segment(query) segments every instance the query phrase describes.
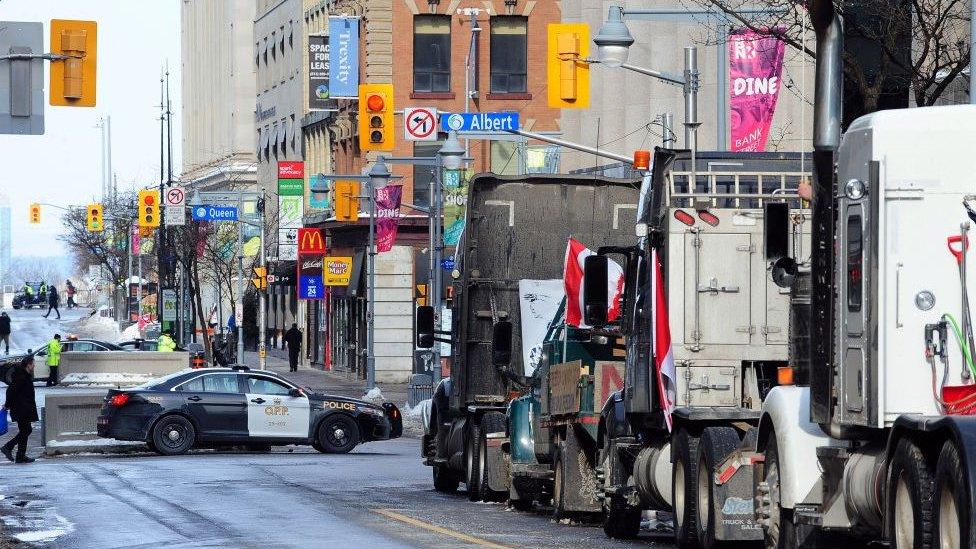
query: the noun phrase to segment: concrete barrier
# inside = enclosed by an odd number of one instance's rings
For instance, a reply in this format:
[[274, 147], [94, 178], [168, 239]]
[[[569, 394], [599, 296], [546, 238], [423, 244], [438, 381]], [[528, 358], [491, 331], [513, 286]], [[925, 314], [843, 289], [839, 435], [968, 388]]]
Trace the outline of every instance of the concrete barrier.
[[[138, 385], [152, 379], [180, 371], [189, 367], [189, 354], [183, 351], [169, 352], [102, 351], [98, 352], [63, 352], [59, 372], [60, 382], [65, 385], [110, 386], [122, 387]], [[35, 378], [44, 378], [49, 374], [46, 365], [36, 364]]]
[[118, 441], [111, 439], [104, 439], [97, 436], [97, 419], [106, 394], [105, 390], [97, 391], [80, 390], [69, 393], [46, 395], [43, 413], [43, 436], [46, 455], [85, 452], [115, 452], [144, 449], [145, 445], [141, 443]]

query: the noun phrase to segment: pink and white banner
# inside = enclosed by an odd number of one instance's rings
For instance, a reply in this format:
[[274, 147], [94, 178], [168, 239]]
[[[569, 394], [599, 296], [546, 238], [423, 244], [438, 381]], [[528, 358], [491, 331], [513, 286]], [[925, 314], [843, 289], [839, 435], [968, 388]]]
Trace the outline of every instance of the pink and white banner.
[[765, 148], [780, 89], [785, 43], [774, 36], [766, 36], [747, 29], [737, 29], [730, 34], [728, 43], [730, 62], [730, 115], [731, 137], [730, 150], [734, 152], [763, 152]]
[[375, 191], [376, 203], [376, 244], [378, 253], [390, 251], [396, 240], [398, 228], [398, 220], [400, 216], [400, 210], [402, 191], [402, 185], [388, 185]]

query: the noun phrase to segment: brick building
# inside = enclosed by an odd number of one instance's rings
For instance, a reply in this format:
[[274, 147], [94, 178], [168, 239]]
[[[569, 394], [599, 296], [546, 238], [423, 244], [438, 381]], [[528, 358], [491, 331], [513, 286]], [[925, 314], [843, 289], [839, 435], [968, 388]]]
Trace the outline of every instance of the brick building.
[[[316, 31], [328, 30], [319, 19], [325, 9], [329, 15], [360, 16], [360, 83], [393, 83], [395, 108], [430, 106], [442, 112], [480, 112], [517, 111], [523, 128], [535, 131], [557, 131], [559, 111], [546, 106], [546, 25], [561, 20], [560, 3], [525, 0], [339, 0], [316, 2], [306, 0], [305, 19]], [[393, 250], [377, 256], [376, 350], [377, 380], [403, 380], [415, 369], [411, 319], [417, 285], [426, 283], [428, 274], [428, 217], [404, 205], [398, 238]], [[311, 346], [312, 361], [363, 373], [365, 332], [365, 271], [363, 265], [368, 219], [362, 214], [358, 223], [336, 223], [328, 210], [310, 211], [305, 222], [324, 228], [331, 255], [355, 256], [355, 278], [347, 288], [331, 288], [326, 300], [309, 309], [308, 330], [316, 335]], [[307, 113], [302, 122], [306, 138], [305, 158], [314, 158], [315, 170], [306, 170], [307, 176], [362, 173], [376, 157], [376, 153], [361, 154], [358, 146], [357, 101], [338, 100], [338, 111]], [[547, 169], [545, 147], [471, 140], [469, 172], [515, 173], [535, 166], [536, 170]], [[434, 175], [430, 167], [394, 165], [390, 168], [403, 186], [403, 203], [426, 207]], [[394, 131], [396, 143], [392, 156], [434, 156], [442, 143], [404, 141], [398, 114]]]

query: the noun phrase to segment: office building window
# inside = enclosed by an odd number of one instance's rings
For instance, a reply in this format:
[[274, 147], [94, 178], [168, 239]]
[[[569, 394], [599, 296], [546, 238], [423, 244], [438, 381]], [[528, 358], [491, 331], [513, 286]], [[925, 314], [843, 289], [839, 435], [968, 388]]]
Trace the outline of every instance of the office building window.
[[444, 15], [417, 15], [414, 19], [414, 92], [449, 92], [451, 84], [451, 51], [450, 16]]
[[519, 16], [497, 16], [491, 18], [490, 37], [490, 92], [495, 93], [527, 93], [527, 18]]

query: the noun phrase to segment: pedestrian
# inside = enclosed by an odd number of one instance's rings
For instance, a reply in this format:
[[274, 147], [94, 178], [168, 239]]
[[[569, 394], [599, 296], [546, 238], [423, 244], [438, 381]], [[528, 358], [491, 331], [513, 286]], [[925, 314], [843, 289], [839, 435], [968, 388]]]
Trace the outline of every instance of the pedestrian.
[[5, 343], [5, 354], [9, 355], [10, 338], [11, 330], [11, 320], [6, 311], [0, 312], [0, 342]]
[[228, 360], [233, 362], [237, 362], [237, 348], [238, 334], [237, 332], [238, 328], [235, 314], [232, 313], [228, 318], [227, 324], [228, 332], [228, 342], [227, 351], [225, 355]]
[[58, 368], [60, 364], [62, 347], [60, 334], [55, 334], [53, 339], [47, 344], [47, 354], [46, 363], [49, 368], [50, 373], [46, 385], [50, 387], [58, 384]]
[[66, 307], [67, 309], [76, 308], [77, 305], [74, 299], [75, 294], [76, 290], [69, 278], [66, 282], [66, 288], [67, 302]]
[[53, 309], [57, 314], [57, 319], [60, 320], [60, 313], [58, 308], [59, 302], [59, 297], [55, 286], [51, 285], [49, 289], [48, 296], [49, 311], [43, 316], [47, 319], [50, 314]]
[[158, 340], [157, 347], [157, 351], [162, 352], [172, 352], [176, 350], [177, 346], [176, 342], [173, 338], [170, 329], [161, 334]]
[[[18, 463], [32, 463], [35, 459], [27, 457], [26, 453], [29, 437], [32, 431], [31, 423], [39, 420], [38, 416], [33, 383], [34, 357], [28, 354], [21, 363], [13, 367], [10, 377], [10, 383], [7, 388], [5, 402], [3, 407], [8, 411], [12, 420], [16, 421], [18, 428], [18, 433], [0, 448], [3, 454], [11, 461]], [[11, 453], [16, 445], [17, 449], [16, 457]]]
[[40, 297], [44, 297], [47, 293], [48, 291], [48, 287], [45, 281], [41, 279], [39, 286], [39, 291]]
[[285, 333], [284, 340], [288, 346], [289, 366], [291, 372], [296, 372], [303, 338], [302, 333], [298, 328], [297, 323], [293, 323], [290, 329]]

